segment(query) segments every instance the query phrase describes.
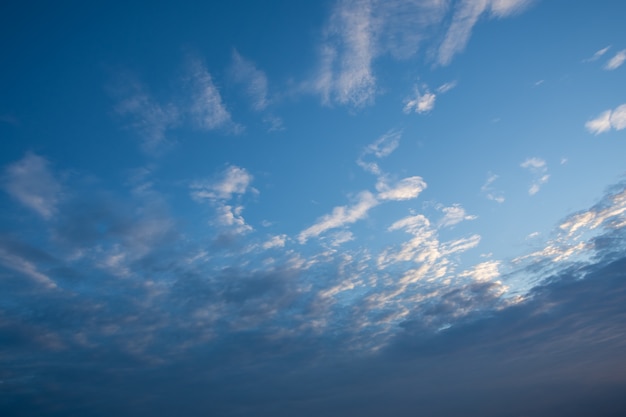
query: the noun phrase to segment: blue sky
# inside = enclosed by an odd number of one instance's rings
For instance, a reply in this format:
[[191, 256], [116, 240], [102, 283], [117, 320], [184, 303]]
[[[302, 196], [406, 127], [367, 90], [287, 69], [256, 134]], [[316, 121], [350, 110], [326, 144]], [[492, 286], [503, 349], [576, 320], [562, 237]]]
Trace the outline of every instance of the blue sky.
[[394, 415], [481, 416], [624, 415], [626, 290], [626, 50], [625, 5], [620, 1], [510, 0], [348, 0], [308, 2], [133, 2], [16, 2], [0, 5], [0, 213], [0, 412], [11, 416], [190, 415], [243, 416]]

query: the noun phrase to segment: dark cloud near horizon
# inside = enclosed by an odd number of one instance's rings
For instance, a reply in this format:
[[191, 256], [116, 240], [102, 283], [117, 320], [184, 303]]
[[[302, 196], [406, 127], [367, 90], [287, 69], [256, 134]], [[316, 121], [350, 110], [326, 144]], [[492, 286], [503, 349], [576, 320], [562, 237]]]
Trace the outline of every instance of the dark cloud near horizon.
[[[490, 313], [489, 317], [470, 318], [438, 333], [428, 333], [408, 325], [379, 353], [351, 355], [332, 350], [332, 341], [316, 335], [278, 338], [263, 329], [236, 331], [171, 358], [152, 362], [124, 351], [109, 341], [95, 348], [83, 346], [56, 346], [41, 333], [41, 329], [71, 326], [67, 319], [78, 312], [69, 307], [59, 310], [60, 299], [37, 320], [48, 323], [37, 328], [2, 315], [2, 358], [11, 358], [2, 375], [0, 410], [6, 415], [76, 416], [125, 415], [165, 416], [175, 414], [241, 416], [391, 415], [454, 416], [555, 416], [621, 416], [626, 409], [626, 327], [626, 256], [606, 263], [591, 264], [561, 272], [533, 290], [526, 302]], [[235, 287], [222, 289], [232, 295], [231, 302], [244, 302], [281, 289], [280, 277], [269, 277], [252, 285], [245, 278]], [[31, 349], [24, 340], [40, 338], [40, 349]], [[166, 333], [159, 343], [172, 343], [176, 333]]]

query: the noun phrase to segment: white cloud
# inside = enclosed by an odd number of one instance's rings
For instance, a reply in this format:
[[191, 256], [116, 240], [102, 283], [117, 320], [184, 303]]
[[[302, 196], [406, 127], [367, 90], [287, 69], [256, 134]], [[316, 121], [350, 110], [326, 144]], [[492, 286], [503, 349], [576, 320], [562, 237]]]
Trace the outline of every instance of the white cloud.
[[[403, 111], [407, 114], [413, 111], [418, 114], [427, 113], [431, 111], [434, 108], [437, 96], [435, 93], [431, 93], [427, 85], [422, 85], [423, 94], [420, 90], [420, 87], [416, 85], [414, 88], [414, 96], [405, 99], [405, 104]], [[456, 81], [441, 84], [436, 90], [438, 94], [443, 94], [453, 89], [457, 85]]]
[[622, 104], [613, 110], [607, 110], [603, 112], [597, 117], [585, 123], [585, 126], [588, 131], [596, 135], [612, 130], [610, 129], [621, 130], [626, 129], [626, 104]]
[[528, 191], [529, 195], [535, 195], [540, 189], [543, 184], [547, 183], [550, 177], [547, 173], [548, 169], [545, 160], [540, 158], [532, 157], [534, 158], [529, 158], [520, 164], [521, 167], [529, 170], [533, 174], [534, 178], [533, 182], [530, 187]]
[[[308, 83], [308, 87], [321, 95], [324, 103], [329, 104], [334, 102], [359, 107], [372, 103], [377, 92], [376, 79], [373, 68], [374, 61], [387, 53], [398, 59], [405, 59], [414, 56], [423, 42], [442, 30], [446, 32], [443, 42], [439, 45], [436, 60], [440, 65], [448, 65], [455, 54], [463, 50], [479, 17], [485, 12], [494, 18], [506, 17], [521, 11], [533, 1], [526, 0], [462, 0], [455, 3], [451, 19], [446, 19], [451, 3], [446, 0], [407, 1], [403, 0], [339, 0], [334, 7], [325, 31], [320, 51], [319, 69], [313, 81]], [[434, 93], [428, 93], [422, 99], [434, 100]]]
[[539, 158], [533, 157], [534, 158], [529, 158], [523, 162], [520, 166], [524, 168], [542, 170], [547, 167], [546, 166], [546, 162], [543, 160]]
[[341, 227], [347, 224], [353, 223], [366, 217], [369, 210], [380, 203], [371, 192], [365, 191], [359, 194], [357, 202], [351, 206], [339, 206], [334, 208], [332, 213], [321, 217], [318, 222], [301, 232], [298, 237], [299, 243], [305, 243], [309, 238], [318, 236], [328, 230]]
[[623, 49], [615, 54], [605, 65], [604, 68], [606, 70], [614, 70], [620, 67], [626, 60], [626, 49]]
[[268, 82], [265, 73], [257, 69], [255, 65], [250, 61], [244, 58], [235, 50], [233, 54], [232, 76], [236, 82], [244, 84], [248, 95], [252, 102], [252, 108], [256, 111], [261, 111], [267, 108], [269, 103], [268, 96]]
[[470, 249], [477, 247], [481, 239], [480, 235], [475, 234], [467, 238], [463, 238], [447, 242], [441, 246], [441, 252], [444, 256], [456, 253], [464, 252]]
[[492, 185], [497, 179], [498, 175], [493, 174], [489, 173], [487, 180], [481, 188], [481, 192], [485, 194], [488, 199], [499, 203], [503, 203], [506, 199], [500, 193], [496, 191]]
[[445, 93], [451, 90], [456, 87], [457, 83], [456, 81], [453, 81], [445, 83], [438, 87], [436, 91], [441, 94]]
[[61, 191], [61, 186], [51, 171], [47, 160], [35, 154], [29, 153], [20, 160], [10, 165], [5, 169], [3, 181], [3, 186], [10, 195], [22, 204], [35, 212], [45, 219], [50, 219], [56, 213]]
[[426, 182], [419, 176], [413, 176], [402, 179], [392, 186], [388, 185], [384, 178], [380, 178], [376, 185], [376, 188], [379, 192], [378, 197], [382, 200], [396, 200], [396, 201], [413, 199], [417, 197], [427, 186]]
[[430, 92], [427, 90], [422, 94], [416, 86], [415, 91], [415, 98], [410, 98], [405, 100], [405, 105], [403, 111], [408, 114], [412, 111], [419, 114], [430, 112], [434, 107], [436, 98], [435, 94]]
[[474, 220], [478, 217], [474, 215], [468, 215], [463, 207], [457, 204], [450, 207], [445, 207], [441, 209], [444, 213], [444, 217], [439, 221], [439, 227], [450, 227], [459, 223], [465, 220]]
[[254, 230], [251, 226], [247, 224], [242, 215], [243, 210], [243, 206], [233, 206], [225, 204], [217, 206], [217, 215], [215, 221], [214, 221], [216, 225], [230, 229], [233, 233], [242, 234]]
[[211, 130], [219, 128], [230, 128], [236, 132], [240, 131], [242, 127], [233, 123], [230, 115], [223, 102], [218, 89], [213, 82], [212, 76], [199, 59], [191, 59], [189, 65], [189, 76], [191, 100], [189, 108], [190, 113], [197, 128], [204, 130]]
[[454, 56], [465, 48], [471, 34], [472, 29], [476, 23], [480, 15], [486, 11], [489, 1], [487, 0], [464, 0], [457, 3], [452, 20], [444, 39], [439, 48], [438, 59], [439, 64], [444, 66], [449, 64]]
[[344, 243], [354, 240], [354, 236], [352, 232], [345, 230], [341, 231], [339, 231], [335, 233], [331, 236], [331, 246], [336, 247], [341, 245]]
[[200, 201], [205, 199], [214, 200], [227, 200], [232, 199], [233, 195], [246, 193], [250, 188], [253, 177], [246, 169], [233, 165], [226, 168], [219, 178], [215, 180], [201, 181], [192, 183], [190, 187], [192, 190], [191, 194], [194, 199]]
[[608, 46], [606, 47], [601, 49], [597, 51], [589, 58], [583, 60], [583, 62], [592, 62], [597, 60], [603, 56], [611, 47], [612, 46]]
[[462, 0], [457, 2], [453, 14], [451, 23], [447, 30], [445, 37], [439, 48], [437, 61], [440, 65], [444, 66], [449, 64], [454, 56], [465, 48], [469, 40], [473, 28], [480, 16], [489, 11], [492, 17], [501, 18], [515, 14], [522, 11], [533, 2], [531, 0]]
[[262, 246], [264, 248], [262, 249], [280, 248], [284, 247], [286, 242], [287, 237], [284, 233], [280, 235], [276, 235], [271, 237], [268, 241], [264, 242]]
[[394, 130], [390, 130], [364, 149], [361, 155], [357, 160], [357, 164], [365, 170], [375, 175], [382, 175], [382, 172], [376, 162], [367, 162], [363, 159], [368, 155], [372, 154], [376, 157], [380, 159], [388, 156], [398, 147], [402, 132]]
[[498, 261], [488, 261], [476, 265], [470, 269], [466, 270], [459, 274], [460, 277], [470, 277], [476, 281], [481, 282], [486, 282], [491, 281], [500, 276], [499, 268], [501, 263]]
[[372, 16], [372, 1], [350, 1], [346, 0], [339, 2], [332, 14], [327, 31], [327, 41], [322, 47], [322, 59], [321, 68], [316, 83], [316, 89], [320, 92], [327, 103], [334, 100], [342, 104], [348, 104], [359, 107], [372, 102], [375, 92], [375, 79], [371, 66], [375, 53], [374, 30]]

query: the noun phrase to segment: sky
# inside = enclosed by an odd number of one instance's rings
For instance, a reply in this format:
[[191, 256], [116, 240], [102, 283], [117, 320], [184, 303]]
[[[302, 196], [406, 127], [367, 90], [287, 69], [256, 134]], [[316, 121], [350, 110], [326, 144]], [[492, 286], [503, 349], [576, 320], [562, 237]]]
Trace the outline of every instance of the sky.
[[626, 108], [626, 3], [616, 0], [368, 0], [181, 2], [26, 1], [3, 2], [0, 11], [0, 416], [330, 416], [600, 416], [626, 416]]

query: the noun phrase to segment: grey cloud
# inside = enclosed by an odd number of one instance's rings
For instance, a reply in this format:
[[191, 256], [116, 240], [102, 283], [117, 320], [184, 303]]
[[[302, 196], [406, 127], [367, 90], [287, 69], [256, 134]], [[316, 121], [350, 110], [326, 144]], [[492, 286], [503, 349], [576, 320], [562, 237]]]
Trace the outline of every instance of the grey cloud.
[[27, 153], [22, 159], [7, 166], [4, 171], [2, 178], [2, 185], [6, 192], [8, 193], [21, 204], [34, 211], [45, 219], [49, 219], [55, 215], [57, 211], [57, 206], [61, 198], [62, 188], [59, 181], [52, 172], [49, 161], [42, 157], [33, 153]]

